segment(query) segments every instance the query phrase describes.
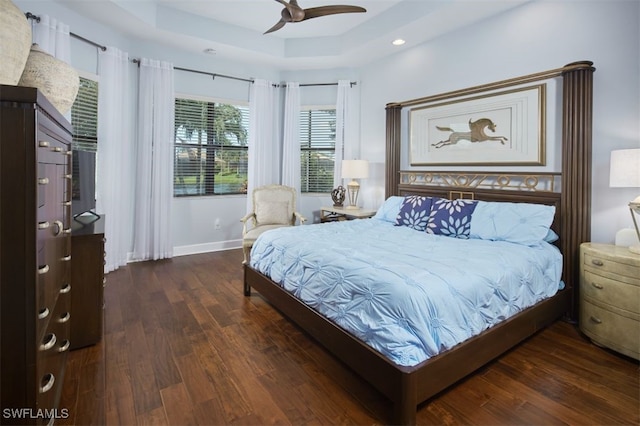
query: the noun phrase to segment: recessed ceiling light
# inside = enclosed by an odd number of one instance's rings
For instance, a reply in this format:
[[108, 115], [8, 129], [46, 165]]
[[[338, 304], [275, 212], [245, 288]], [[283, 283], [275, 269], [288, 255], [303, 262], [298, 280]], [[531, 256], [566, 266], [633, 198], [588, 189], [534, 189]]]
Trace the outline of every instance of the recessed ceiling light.
[[401, 39], [396, 39], [392, 41], [392, 44], [396, 46], [400, 46], [404, 44], [405, 44], [405, 40]]
[[212, 48], [207, 48], [206, 50], [205, 48], [203, 52], [207, 54], [214, 55], [216, 54], [216, 50]]

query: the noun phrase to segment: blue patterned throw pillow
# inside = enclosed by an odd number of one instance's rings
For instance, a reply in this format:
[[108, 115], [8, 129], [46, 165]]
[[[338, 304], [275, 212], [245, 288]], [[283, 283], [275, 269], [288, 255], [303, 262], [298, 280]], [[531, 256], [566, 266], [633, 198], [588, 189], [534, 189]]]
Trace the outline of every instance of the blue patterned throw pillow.
[[431, 197], [415, 196], [406, 196], [402, 204], [399, 212], [396, 218], [395, 226], [404, 226], [412, 228], [419, 231], [425, 231], [428, 221], [432, 202]]
[[442, 235], [465, 239], [469, 239], [471, 220], [472, 215], [477, 203], [476, 201], [459, 199], [457, 200], [452, 200], [441, 198], [434, 198], [432, 202], [432, 207], [427, 226], [426, 232], [429, 233]]

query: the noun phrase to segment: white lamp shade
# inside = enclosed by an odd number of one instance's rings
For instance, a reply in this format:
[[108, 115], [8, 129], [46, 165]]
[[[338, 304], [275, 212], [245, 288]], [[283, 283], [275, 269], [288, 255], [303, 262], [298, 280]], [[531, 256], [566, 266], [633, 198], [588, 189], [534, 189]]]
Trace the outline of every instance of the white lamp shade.
[[362, 178], [368, 178], [369, 172], [369, 165], [368, 161], [364, 160], [342, 160], [342, 178], [349, 178], [353, 179]]
[[622, 150], [615, 150], [611, 152], [610, 171], [610, 187], [640, 187], [640, 149], [624, 149]]

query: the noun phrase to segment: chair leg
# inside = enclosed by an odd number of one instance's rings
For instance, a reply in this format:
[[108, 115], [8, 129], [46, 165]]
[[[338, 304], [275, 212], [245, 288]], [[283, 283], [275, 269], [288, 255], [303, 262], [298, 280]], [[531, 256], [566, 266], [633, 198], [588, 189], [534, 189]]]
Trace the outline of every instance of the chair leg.
[[251, 247], [247, 247], [243, 246], [243, 255], [244, 257], [243, 261], [243, 265], [248, 263], [249, 254]]

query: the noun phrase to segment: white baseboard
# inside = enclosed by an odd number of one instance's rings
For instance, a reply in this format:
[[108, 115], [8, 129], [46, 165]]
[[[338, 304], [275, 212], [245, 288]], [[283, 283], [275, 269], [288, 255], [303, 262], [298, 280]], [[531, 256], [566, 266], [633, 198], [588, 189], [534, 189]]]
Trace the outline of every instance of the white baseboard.
[[224, 241], [201, 244], [181, 246], [176, 246], [173, 250], [173, 254], [175, 257], [196, 254], [235, 249], [240, 249], [242, 246], [242, 240], [230, 240], [228, 241]]

